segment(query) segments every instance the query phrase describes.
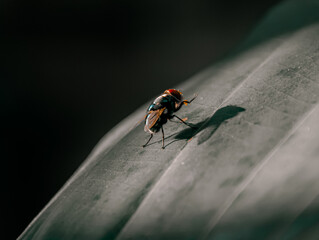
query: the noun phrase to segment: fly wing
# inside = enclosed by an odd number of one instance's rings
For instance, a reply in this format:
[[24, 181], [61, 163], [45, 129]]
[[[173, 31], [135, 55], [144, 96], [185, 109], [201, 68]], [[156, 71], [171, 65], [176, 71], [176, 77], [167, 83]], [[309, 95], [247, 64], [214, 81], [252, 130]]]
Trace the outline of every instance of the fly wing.
[[161, 116], [165, 109], [165, 107], [154, 111], [149, 111], [149, 112], [146, 117], [145, 125], [144, 130], [147, 132], [155, 125], [159, 118]]
[[135, 125], [134, 128], [135, 128], [140, 125], [144, 120], [145, 122], [145, 120], [147, 116], [146, 114], [145, 116], [138, 121]]

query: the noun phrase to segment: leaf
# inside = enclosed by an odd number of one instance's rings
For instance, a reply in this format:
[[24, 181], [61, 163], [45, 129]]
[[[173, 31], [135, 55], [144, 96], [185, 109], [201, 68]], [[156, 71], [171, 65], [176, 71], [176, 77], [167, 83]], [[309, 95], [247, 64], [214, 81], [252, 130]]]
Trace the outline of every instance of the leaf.
[[[144, 115], [146, 105], [126, 119], [105, 136], [82, 166], [40, 213], [22, 234], [19, 239], [224, 239], [270, 239], [313, 238], [318, 231], [315, 227], [319, 222], [319, 91], [319, 24], [310, 25], [285, 35], [272, 38], [265, 33], [266, 42], [254, 41], [266, 23], [262, 23], [238, 52], [194, 77], [177, 88], [183, 90], [184, 96], [192, 96], [196, 91], [198, 98], [178, 113], [200, 129], [194, 130], [177, 123], [169, 123], [164, 126], [166, 134], [166, 149], [161, 150], [161, 135], [154, 139], [146, 149], [141, 147], [149, 137], [143, 130], [143, 126], [135, 127], [135, 123]], [[280, 15], [280, 9], [293, 5], [298, 1], [288, 1], [272, 11], [266, 19]], [[319, 11], [318, 1], [307, 1], [308, 9]]]

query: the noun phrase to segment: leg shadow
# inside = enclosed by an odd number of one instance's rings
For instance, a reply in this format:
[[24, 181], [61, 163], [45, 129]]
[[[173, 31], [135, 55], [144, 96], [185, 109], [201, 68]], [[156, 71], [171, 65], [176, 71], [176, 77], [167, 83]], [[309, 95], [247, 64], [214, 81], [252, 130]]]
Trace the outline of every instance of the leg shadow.
[[241, 107], [229, 105], [229, 106], [224, 107], [217, 110], [214, 115], [210, 118], [205, 119], [205, 120], [195, 124], [191, 124], [197, 129], [188, 128], [178, 133], [175, 137], [176, 140], [175, 140], [168, 144], [170, 144], [176, 141], [181, 140], [188, 140], [190, 139], [205, 129], [210, 128], [211, 128], [211, 131], [207, 131], [203, 134], [202, 134], [198, 140], [198, 145], [202, 144], [203, 143], [209, 139], [215, 132], [221, 124], [227, 120], [232, 118], [239, 114], [241, 112], [245, 111], [245, 109]]

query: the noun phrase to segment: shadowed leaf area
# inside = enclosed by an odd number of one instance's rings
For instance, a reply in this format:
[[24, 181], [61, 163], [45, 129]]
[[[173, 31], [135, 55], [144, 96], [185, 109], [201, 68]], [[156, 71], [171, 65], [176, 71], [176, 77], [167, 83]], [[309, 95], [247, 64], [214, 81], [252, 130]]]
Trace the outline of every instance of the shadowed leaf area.
[[[316, 239], [318, 235], [319, 217], [319, 150], [319, 26], [316, 21], [319, 4], [318, 0], [307, 0], [301, 9], [301, 1], [284, 1], [269, 13], [238, 51], [176, 87], [182, 91], [186, 98], [198, 92], [198, 97], [188, 106], [183, 107], [177, 114], [181, 119], [187, 117], [194, 128], [190, 128], [180, 123], [165, 123], [165, 149], [161, 149], [161, 134], [157, 134], [146, 148], [141, 147], [150, 136], [143, 131], [143, 125], [136, 126], [136, 122], [144, 116], [147, 103], [107, 134], [96, 147], [86, 161], [21, 235], [20, 239], [208, 239], [228, 240], [233, 239]], [[292, 29], [289, 18], [297, 16], [304, 25], [298, 24]], [[272, 26], [275, 21], [282, 26]], [[269, 32], [274, 27], [276, 34]]]
[[[207, 128], [209, 128], [209, 132], [208, 130], [204, 135], [199, 138], [198, 144], [200, 144], [204, 142], [209, 139], [223, 122], [227, 122], [226, 120], [234, 117], [239, 113], [245, 111], [245, 109], [240, 107], [234, 106], [228, 106], [218, 109], [214, 114], [213, 112], [213, 116], [206, 119], [195, 124], [189, 123], [188, 123], [191, 127], [183, 130], [177, 133], [175, 133], [169, 136], [165, 137], [165, 140], [168, 140], [173, 137], [176, 139], [169, 142], [164, 146], [166, 147], [173, 143], [177, 141], [183, 140], [187, 140], [190, 141], [195, 135], [200, 133], [202, 131]], [[151, 145], [156, 144], [161, 142], [161, 140], [157, 141], [149, 144], [147, 145]], [[181, 122], [177, 122], [175, 123], [179, 123]]]
[[245, 109], [240, 107], [234, 106], [227, 106], [219, 109], [215, 112], [211, 118], [208, 118], [202, 121], [191, 125], [196, 129], [188, 128], [184, 130], [183, 130], [173, 137], [176, 139], [180, 139], [179, 140], [183, 139], [188, 140], [190, 139], [203, 130], [210, 127], [210, 131], [206, 134], [200, 137], [198, 141], [198, 145], [204, 142], [210, 138], [222, 123], [234, 117], [239, 113], [245, 111]]

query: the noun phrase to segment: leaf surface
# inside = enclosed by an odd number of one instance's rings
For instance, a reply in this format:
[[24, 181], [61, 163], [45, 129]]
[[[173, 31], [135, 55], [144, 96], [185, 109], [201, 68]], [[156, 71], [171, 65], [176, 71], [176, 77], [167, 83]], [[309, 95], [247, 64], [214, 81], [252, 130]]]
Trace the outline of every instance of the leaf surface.
[[[311, 238], [317, 231], [315, 227], [319, 222], [319, 125], [319, 24], [311, 24], [282, 36], [278, 36], [240, 51], [190, 79], [179, 87], [187, 98], [198, 92], [196, 100], [178, 112], [180, 117], [187, 117], [190, 122], [198, 127], [197, 132], [177, 123], [169, 123], [164, 126], [166, 135], [166, 148], [162, 151], [160, 133], [156, 136], [147, 148], [141, 147], [149, 137], [143, 130], [143, 125], [135, 127], [135, 123], [144, 115], [146, 105], [122, 122], [104, 137], [86, 161], [21, 235], [20, 239], [235, 239], [289, 239], [302, 236]], [[319, 8], [318, 1], [306, 1], [313, 7]], [[260, 31], [258, 27], [251, 39]]]

